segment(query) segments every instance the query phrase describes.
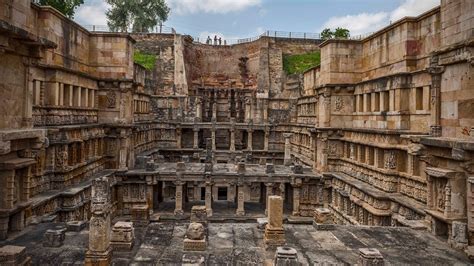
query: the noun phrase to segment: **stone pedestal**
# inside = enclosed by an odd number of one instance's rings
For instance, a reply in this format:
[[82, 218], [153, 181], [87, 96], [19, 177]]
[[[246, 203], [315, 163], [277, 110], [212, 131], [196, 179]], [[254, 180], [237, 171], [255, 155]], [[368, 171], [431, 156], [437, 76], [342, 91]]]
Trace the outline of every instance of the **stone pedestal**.
[[207, 244], [205, 239], [197, 240], [193, 240], [185, 238], [183, 243], [184, 245], [184, 250], [187, 251], [205, 251], [207, 247]]
[[66, 223], [67, 229], [67, 231], [75, 232], [79, 232], [86, 228], [87, 223], [84, 221], [71, 221]]
[[48, 229], [45, 233], [43, 237], [43, 246], [46, 247], [60, 247], [64, 244], [66, 228], [61, 227], [61, 228], [52, 229]]
[[187, 229], [185, 238], [183, 242], [185, 251], [205, 251], [207, 247], [207, 243], [205, 235], [205, 230], [203, 225], [199, 223], [191, 223]]
[[285, 232], [283, 226], [283, 201], [282, 197], [278, 196], [270, 196], [268, 199], [268, 223], [265, 228], [264, 243], [269, 247], [275, 247], [284, 245], [286, 243], [285, 238]]
[[314, 220], [313, 224], [316, 229], [319, 230], [328, 230], [333, 229], [334, 225], [331, 212], [329, 209], [325, 208], [317, 208], [314, 212]]
[[133, 224], [134, 223], [130, 222], [119, 221], [114, 225], [112, 229], [111, 242], [111, 247], [115, 250], [123, 250], [128, 251], [132, 249], [134, 241], [134, 231]]
[[278, 247], [275, 254], [274, 261], [274, 265], [277, 266], [299, 266], [300, 264], [298, 261], [297, 252], [294, 248], [286, 247]]
[[5, 266], [22, 266], [31, 265], [31, 259], [26, 253], [26, 248], [21, 246], [6, 245], [0, 248], [0, 265]]
[[86, 256], [84, 264], [86, 266], [109, 266], [112, 259], [112, 249], [110, 246], [108, 249], [102, 252], [92, 251], [88, 250], [86, 253]]
[[146, 205], [136, 205], [131, 208], [131, 214], [132, 220], [136, 223], [148, 223], [149, 221], [149, 213], [148, 206]]
[[372, 248], [363, 248], [359, 249], [359, 262], [358, 264], [362, 266], [383, 266], [384, 264], [384, 259], [382, 255], [379, 251], [378, 249]]

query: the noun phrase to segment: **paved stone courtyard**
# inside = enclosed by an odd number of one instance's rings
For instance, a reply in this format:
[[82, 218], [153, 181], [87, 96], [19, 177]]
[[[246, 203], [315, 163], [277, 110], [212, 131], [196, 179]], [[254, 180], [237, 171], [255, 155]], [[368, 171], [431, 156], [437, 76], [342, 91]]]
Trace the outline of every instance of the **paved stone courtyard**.
[[[395, 265], [417, 264], [422, 265], [466, 265], [470, 262], [464, 254], [458, 251], [451, 249], [443, 242], [426, 232], [413, 230], [408, 228], [336, 226], [333, 231], [316, 231], [312, 225], [305, 225], [285, 224], [287, 245], [296, 248], [300, 260], [304, 265], [323, 264], [355, 264], [358, 259], [358, 249], [366, 247], [379, 249], [388, 264]], [[265, 250], [263, 243], [263, 231], [259, 230], [255, 223], [210, 223], [208, 230], [208, 247], [206, 252], [183, 252], [183, 240], [188, 223], [174, 222], [156, 222], [144, 227], [136, 227], [135, 232], [135, 246], [131, 252], [113, 252], [113, 265], [181, 265], [183, 261], [183, 256], [198, 258], [203, 257], [209, 265], [261, 265], [271, 263], [274, 255], [274, 250]], [[59, 248], [48, 248], [42, 246], [42, 236], [45, 231], [59, 224], [41, 224], [35, 227], [30, 227], [23, 233], [12, 240], [0, 244], [10, 244], [26, 246], [29, 254], [32, 258], [33, 265], [82, 265], [88, 241], [88, 231], [84, 230], [78, 233], [67, 231], [65, 245]]]

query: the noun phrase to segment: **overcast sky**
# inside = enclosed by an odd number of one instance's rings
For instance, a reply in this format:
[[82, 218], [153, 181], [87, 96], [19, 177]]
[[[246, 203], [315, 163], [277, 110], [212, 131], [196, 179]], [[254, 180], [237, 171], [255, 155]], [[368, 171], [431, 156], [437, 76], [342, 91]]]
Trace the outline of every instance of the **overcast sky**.
[[[323, 29], [341, 27], [348, 28], [352, 35], [370, 33], [399, 19], [406, 16], [416, 16], [440, 4], [440, 0], [166, 0], [171, 9], [171, 15], [165, 25], [175, 28], [178, 33], [188, 34], [194, 37], [204, 38], [210, 35], [218, 34], [227, 39], [233, 39], [257, 36], [267, 30], [319, 33]], [[105, 12], [108, 7], [103, 0], [85, 0], [85, 4], [77, 10], [75, 20], [82, 25], [106, 25], [106, 19]]]

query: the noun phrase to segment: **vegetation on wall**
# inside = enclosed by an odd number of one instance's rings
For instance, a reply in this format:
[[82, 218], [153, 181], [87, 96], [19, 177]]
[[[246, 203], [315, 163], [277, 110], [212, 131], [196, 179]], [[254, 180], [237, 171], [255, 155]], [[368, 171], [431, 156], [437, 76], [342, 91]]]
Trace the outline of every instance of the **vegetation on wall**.
[[36, 3], [38, 3], [43, 6], [50, 6], [61, 12], [61, 13], [70, 18], [73, 18], [75, 13], [75, 9], [81, 5], [84, 4], [84, 0], [40, 0]]
[[142, 0], [138, 1], [122, 0], [105, 0], [111, 7], [106, 13], [109, 28], [113, 31], [127, 32], [130, 30], [133, 32], [147, 32], [159, 24], [167, 20], [170, 10], [165, 1], [166, 0]]
[[328, 28], [324, 29], [321, 33], [321, 39], [325, 40], [330, 39], [348, 39], [350, 36], [350, 32], [348, 29], [337, 27], [333, 32], [332, 30]]
[[320, 51], [317, 51], [309, 53], [296, 55], [283, 55], [283, 68], [287, 74], [300, 74], [310, 68], [320, 65]]
[[134, 62], [144, 67], [148, 70], [150, 70], [154, 69], [156, 60], [156, 55], [149, 54], [136, 50], [134, 53]]

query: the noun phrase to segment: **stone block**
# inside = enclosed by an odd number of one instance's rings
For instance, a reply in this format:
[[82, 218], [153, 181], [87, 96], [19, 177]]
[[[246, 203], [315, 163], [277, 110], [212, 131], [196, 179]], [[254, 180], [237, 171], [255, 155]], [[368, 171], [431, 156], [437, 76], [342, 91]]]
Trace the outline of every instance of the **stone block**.
[[127, 250], [127, 251], [132, 249], [134, 241], [134, 232], [133, 223], [131, 222], [119, 221], [112, 227], [111, 244], [113, 250]]
[[451, 233], [452, 237], [449, 241], [451, 245], [455, 248], [459, 249], [463, 249], [468, 246], [468, 241], [467, 224], [462, 222], [457, 221], [453, 221], [452, 224], [451, 229]]
[[274, 247], [283, 246], [286, 242], [285, 236], [285, 232], [283, 228], [271, 228], [269, 224], [267, 224], [265, 228], [264, 238], [264, 242], [267, 247]]
[[268, 206], [268, 225], [272, 228], [282, 228], [283, 222], [283, 200], [281, 196], [269, 196], [268, 201], [269, 201]]
[[298, 262], [298, 258], [296, 249], [289, 247], [277, 247], [275, 254], [274, 261], [274, 265], [277, 266], [297, 266], [301, 264]]
[[67, 229], [67, 231], [75, 232], [79, 232], [83, 230], [86, 226], [87, 225], [86, 221], [71, 221], [66, 223]]
[[177, 165], [176, 171], [179, 172], [183, 172], [187, 169], [186, 168], [185, 162], [178, 162]]
[[359, 265], [364, 266], [383, 266], [384, 264], [384, 259], [382, 255], [379, 251], [378, 249], [372, 248], [360, 248], [359, 251]]
[[134, 222], [143, 223], [148, 223], [149, 221], [149, 210], [147, 205], [136, 205], [131, 208], [131, 213], [132, 219]]
[[326, 208], [317, 208], [314, 212], [314, 222], [317, 224], [325, 224], [325, 225], [329, 224], [333, 224], [332, 215], [330, 210]]
[[239, 162], [237, 166], [237, 173], [245, 173], [246, 169], [246, 164], [242, 162]]
[[60, 247], [63, 245], [65, 238], [65, 233], [67, 229], [64, 227], [58, 227], [60, 228], [52, 229], [48, 229], [45, 233], [43, 237], [43, 246], [46, 247]]
[[26, 253], [26, 248], [22, 246], [21, 246], [5, 245], [7, 246], [0, 247], [0, 265], [5, 266], [19, 266], [30, 265], [31, 263], [31, 259]]
[[205, 239], [198, 240], [194, 240], [186, 238], [185, 238], [183, 243], [184, 245], [184, 250], [187, 251], [205, 251], [207, 248], [207, 244]]

